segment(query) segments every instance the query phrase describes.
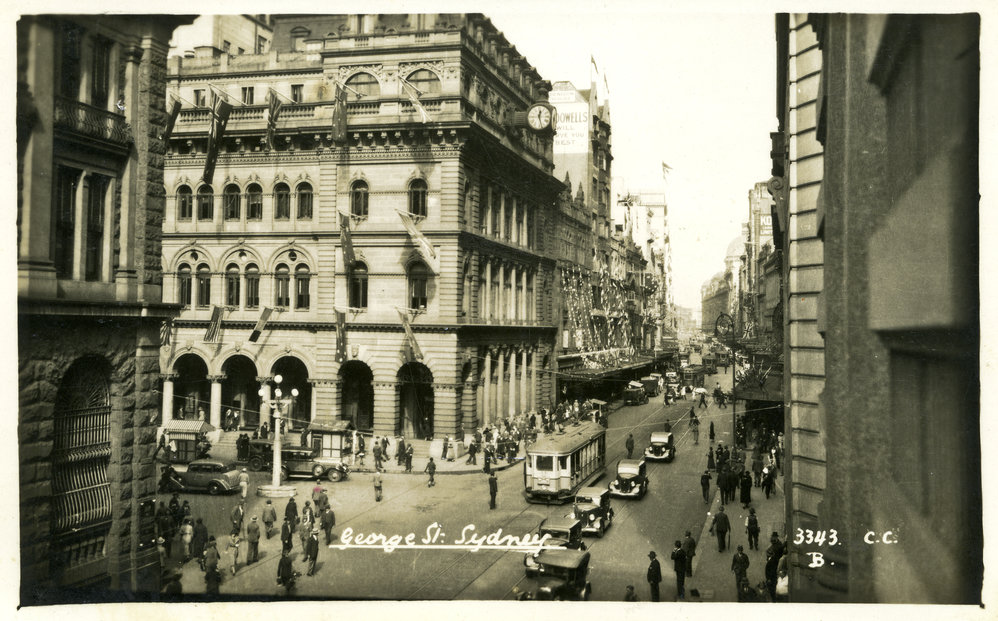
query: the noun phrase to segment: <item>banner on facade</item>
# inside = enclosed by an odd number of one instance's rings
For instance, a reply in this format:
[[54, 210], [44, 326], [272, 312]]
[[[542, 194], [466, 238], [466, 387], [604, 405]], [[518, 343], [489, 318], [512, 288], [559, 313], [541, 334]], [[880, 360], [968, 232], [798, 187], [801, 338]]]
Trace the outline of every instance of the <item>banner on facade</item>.
[[163, 140], [167, 142], [170, 138], [182, 108], [182, 102], [178, 99], [174, 99], [165, 130], [163, 134]]
[[220, 330], [224, 307], [212, 305], [212, 313], [203, 341], [207, 343], [215, 343], [219, 341], [220, 334]]
[[340, 216], [340, 239], [344, 257], [344, 271], [349, 275], [352, 271], [354, 263], [356, 259], [352, 244], [351, 223], [350, 217], [341, 213]]
[[341, 363], [347, 361], [347, 343], [345, 327], [346, 315], [344, 311], [335, 310], [337, 338], [337, 351], [336, 360]]
[[171, 319], [161, 322], [160, 335], [161, 346], [166, 346], [170, 345], [173, 326], [173, 322], [172, 317]]
[[264, 307], [261, 313], [261, 315], [249, 338], [249, 342], [257, 342], [262, 333], [265, 328], [270, 316], [274, 309], [269, 307]]
[[346, 142], [348, 134], [347, 119], [346, 91], [337, 83], [335, 94], [335, 102], [333, 111], [332, 128], [332, 136], [334, 141], [338, 143]]
[[436, 253], [429, 241], [417, 228], [410, 214], [400, 210], [396, 209], [397, 213], [399, 214], [408, 233], [413, 240], [419, 247], [427, 260], [436, 258]]
[[276, 92], [270, 89], [268, 93], [267, 130], [267, 140], [268, 148], [274, 149], [274, 141], [277, 121], [283, 108], [283, 104]]
[[417, 97], [418, 90], [403, 78], [402, 77], [401, 83], [408, 88], [404, 89], [409, 100], [418, 112], [420, 115], [422, 123], [427, 123], [433, 120]]
[[205, 184], [211, 184], [217, 159], [219, 146], [223, 138], [228, 119], [233, 106], [213, 93], [212, 116], [209, 129], [208, 142], [203, 178]]
[[407, 362], [409, 362], [423, 359], [423, 355], [419, 346], [415, 338], [410, 324], [408, 312], [402, 309], [396, 308], [402, 321], [405, 334], [405, 340], [403, 344], [403, 352]]

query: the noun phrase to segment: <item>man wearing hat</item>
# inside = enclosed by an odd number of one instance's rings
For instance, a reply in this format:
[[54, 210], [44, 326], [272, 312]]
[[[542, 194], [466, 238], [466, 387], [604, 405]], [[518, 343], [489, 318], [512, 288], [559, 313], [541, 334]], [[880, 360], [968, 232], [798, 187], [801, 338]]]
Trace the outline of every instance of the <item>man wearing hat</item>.
[[651, 601], [656, 602], [660, 601], [659, 596], [659, 584], [661, 581], [661, 571], [660, 564], [656, 557], [656, 553], [651, 550], [648, 554], [650, 562], [647, 572], [647, 580], [650, 586], [651, 596]]
[[260, 538], [260, 529], [257, 516], [253, 516], [246, 529], [248, 545], [247, 561], [247, 565], [256, 562], [258, 559], [258, 550]]
[[326, 544], [329, 545], [332, 541], [332, 529], [335, 525], [335, 516], [331, 506], [327, 504], [320, 518], [320, 524], [322, 529], [325, 533]]
[[267, 499], [262, 518], [266, 529], [266, 534], [268, 539], [270, 539], [273, 533], [273, 526], [276, 521], [276, 511], [270, 499]]
[[238, 477], [238, 480], [241, 492], [241, 498], [245, 500], [247, 498], [249, 482], [249, 476], [246, 468], [243, 467]]
[[308, 564], [307, 576], [314, 576], [317, 559], [319, 547], [318, 539], [319, 529], [313, 527], [305, 545], [305, 559]]
[[241, 500], [234, 508], [230, 516], [232, 524], [232, 529], [238, 532], [242, 531], [243, 522], [245, 514], [245, 501]]

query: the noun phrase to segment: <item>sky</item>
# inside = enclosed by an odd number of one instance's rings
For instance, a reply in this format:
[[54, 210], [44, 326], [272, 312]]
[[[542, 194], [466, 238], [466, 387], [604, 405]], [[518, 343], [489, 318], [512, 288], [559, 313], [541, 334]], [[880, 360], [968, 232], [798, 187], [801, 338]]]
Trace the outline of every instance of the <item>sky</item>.
[[[748, 216], [748, 192], [755, 183], [770, 179], [770, 131], [776, 131], [774, 14], [768, 13], [749, 14], [676, 12], [663, 3], [630, 2], [623, 8], [583, 3], [534, 4], [545, 8], [536, 11], [521, 3], [498, 5], [501, 9], [485, 11], [494, 24], [545, 79], [552, 81], [568, 80], [581, 90], [590, 87], [590, 56], [607, 79], [611, 119], [614, 192], [666, 191], [672, 252], [674, 301], [680, 306], [700, 307], [700, 285], [724, 268], [724, 252]], [[661, 173], [663, 161], [672, 168], [666, 181]]]

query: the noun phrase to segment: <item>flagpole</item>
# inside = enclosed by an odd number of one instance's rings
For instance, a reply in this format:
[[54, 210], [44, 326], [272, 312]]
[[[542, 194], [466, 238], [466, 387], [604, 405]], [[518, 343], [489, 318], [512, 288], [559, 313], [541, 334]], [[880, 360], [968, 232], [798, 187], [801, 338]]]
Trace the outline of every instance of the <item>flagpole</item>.
[[207, 83], [208, 87], [217, 94], [220, 94], [225, 100], [230, 98], [239, 103], [240, 105], [244, 106], [248, 105], [246, 103], [218, 87], [217, 87], [210, 83]]
[[268, 91], [271, 92], [284, 99], [289, 103], [294, 104], [298, 103], [291, 98], [277, 91], [271, 87], [268, 87]]

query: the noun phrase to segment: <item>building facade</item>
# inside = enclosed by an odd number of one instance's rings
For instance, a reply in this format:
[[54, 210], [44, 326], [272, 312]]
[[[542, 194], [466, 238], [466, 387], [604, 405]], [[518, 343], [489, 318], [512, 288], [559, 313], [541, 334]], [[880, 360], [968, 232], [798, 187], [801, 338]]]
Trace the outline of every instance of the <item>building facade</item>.
[[17, 24], [18, 286], [20, 584], [22, 605], [146, 597], [159, 591], [160, 565], [155, 545], [154, 498], [157, 475], [153, 459], [159, 408], [156, 394], [161, 326], [177, 310], [162, 301], [161, 222], [164, 211], [162, 135], [166, 125], [165, 97], [167, 44], [173, 27], [191, 20], [172, 16], [40, 16], [23, 17]]
[[[528, 130], [517, 119], [532, 103], [545, 100], [550, 87], [484, 16], [454, 14], [290, 16], [275, 19], [273, 45], [269, 54], [172, 59], [169, 91], [183, 101], [207, 104], [182, 111], [167, 156], [167, 201], [163, 255], [166, 299], [183, 305], [170, 346], [164, 348], [164, 418], [201, 411], [216, 425], [224, 409], [232, 409], [246, 428], [268, 422], [271, 414], [256, 393], [262, 382], [281, 374], [284, 388], [301, 392], [288, 417], [299, 428], [318, 414], [346, 418], [363, 431], [421, 439], [461, 436], [484, 424], [546, 405], [552, 400], [554, 254], [553, 216], [563, 184], [553, 176], [552, 135]], [[207, 101], [211, 93], [245, 101], [251, 91], [257, 104], [234, 106], [210, 185], [203, 178], [211, 116]], [[268, 123], [269, 101], [282, 103], [276, 122]], [[340, 106], [345, 107], [346, 129], [336, 127]], [[219, 321], [217, 335], [209, 335], [213, 314]]]
[[729, 303], [731, 290], [730, 273], [719, 272], [701, 286], [701, 317], [700, 324], [702, 332], [708, 335], [713, 335], [718, 317], [723, 313], [729, 313], [730, 307]]
[[197, 52], [196, 48], [215, 49], [232, 56], [247, 54], [265, 54], [269, 51], [273, 35], [273, 17], [269, 15], [202, 15], [196, 18], [193, 23], [176, 28], [170, 44], [169, 56], [196, 56]]

